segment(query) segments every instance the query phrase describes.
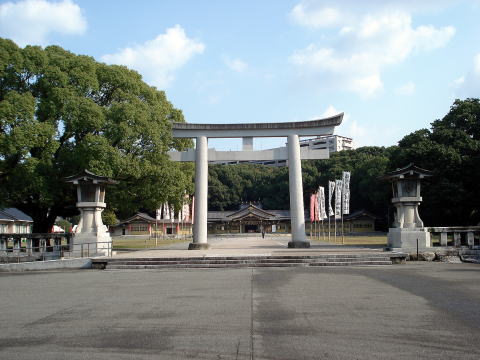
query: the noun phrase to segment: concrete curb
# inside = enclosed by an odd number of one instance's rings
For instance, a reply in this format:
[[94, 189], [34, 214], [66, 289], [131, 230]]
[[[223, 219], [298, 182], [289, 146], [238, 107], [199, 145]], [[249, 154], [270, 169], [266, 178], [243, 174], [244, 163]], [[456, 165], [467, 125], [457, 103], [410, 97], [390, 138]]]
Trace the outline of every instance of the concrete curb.
[[78, 258], [74, 259], [53, 260], [32, 262], [0, 264], [0, 272], [12, 272], [35, 271], [47, 270], [64, 269], [90, 269], [92, 266], [92, 260], [89, 258]]

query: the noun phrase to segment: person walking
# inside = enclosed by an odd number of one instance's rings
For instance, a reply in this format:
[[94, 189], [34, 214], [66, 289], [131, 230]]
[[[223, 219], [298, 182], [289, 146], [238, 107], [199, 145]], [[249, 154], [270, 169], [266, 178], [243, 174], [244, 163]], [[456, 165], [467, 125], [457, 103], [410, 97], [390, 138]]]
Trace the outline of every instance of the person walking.
[[262, 237], [263, 238], [265, 238], [265, 229], [263, 225], [261, 229]]

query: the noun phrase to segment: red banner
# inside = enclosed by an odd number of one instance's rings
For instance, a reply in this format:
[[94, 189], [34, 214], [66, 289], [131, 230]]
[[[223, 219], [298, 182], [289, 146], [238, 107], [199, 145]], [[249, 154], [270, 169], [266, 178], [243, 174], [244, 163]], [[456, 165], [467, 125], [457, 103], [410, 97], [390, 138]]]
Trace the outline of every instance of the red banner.
[[316, 196], [315, 194], [311, 194], [310, 201], [310, 220], [312, 223], [315, 219], [315, 210]]

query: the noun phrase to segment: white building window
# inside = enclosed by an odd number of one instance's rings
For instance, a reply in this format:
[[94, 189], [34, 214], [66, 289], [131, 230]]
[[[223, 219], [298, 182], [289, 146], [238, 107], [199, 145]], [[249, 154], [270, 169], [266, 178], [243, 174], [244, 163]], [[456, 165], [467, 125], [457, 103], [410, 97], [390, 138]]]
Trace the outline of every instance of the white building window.
[[23, 224], [16, 224], [15, 227], [15, 232], [18, 233], [29, 233], [29, 225]]

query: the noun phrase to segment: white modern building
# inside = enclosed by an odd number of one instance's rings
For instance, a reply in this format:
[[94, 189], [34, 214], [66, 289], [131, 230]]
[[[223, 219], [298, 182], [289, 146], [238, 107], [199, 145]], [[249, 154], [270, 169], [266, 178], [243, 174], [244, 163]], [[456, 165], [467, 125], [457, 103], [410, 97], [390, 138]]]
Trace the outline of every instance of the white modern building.
[[345, 150], [353, 150], [353, 139], [347, 137], [336, 135], [326, 135], [324, 136], [320, 136], [310, 139], [304, 139], [300, 141], [300, 147], [307, 147], [311, 149], [327, 149], [331, 152], [335, 152]]
[[[300, 147], [305, 148], [311, 150], [327, 150], [331, 153], [339, 151], [348, 150], [353, 150], [353, 139], [351, 138], [338, 135], [325, 135], [313, 138], [305, 139], [300, 139]], [[245, 163], [279, 167], [289, 165], [286, 159], [282, 160], [254, 161], [215, 161], [211, 164], [220, 164], [224, 165], [233, 164], [240, 164]]]

